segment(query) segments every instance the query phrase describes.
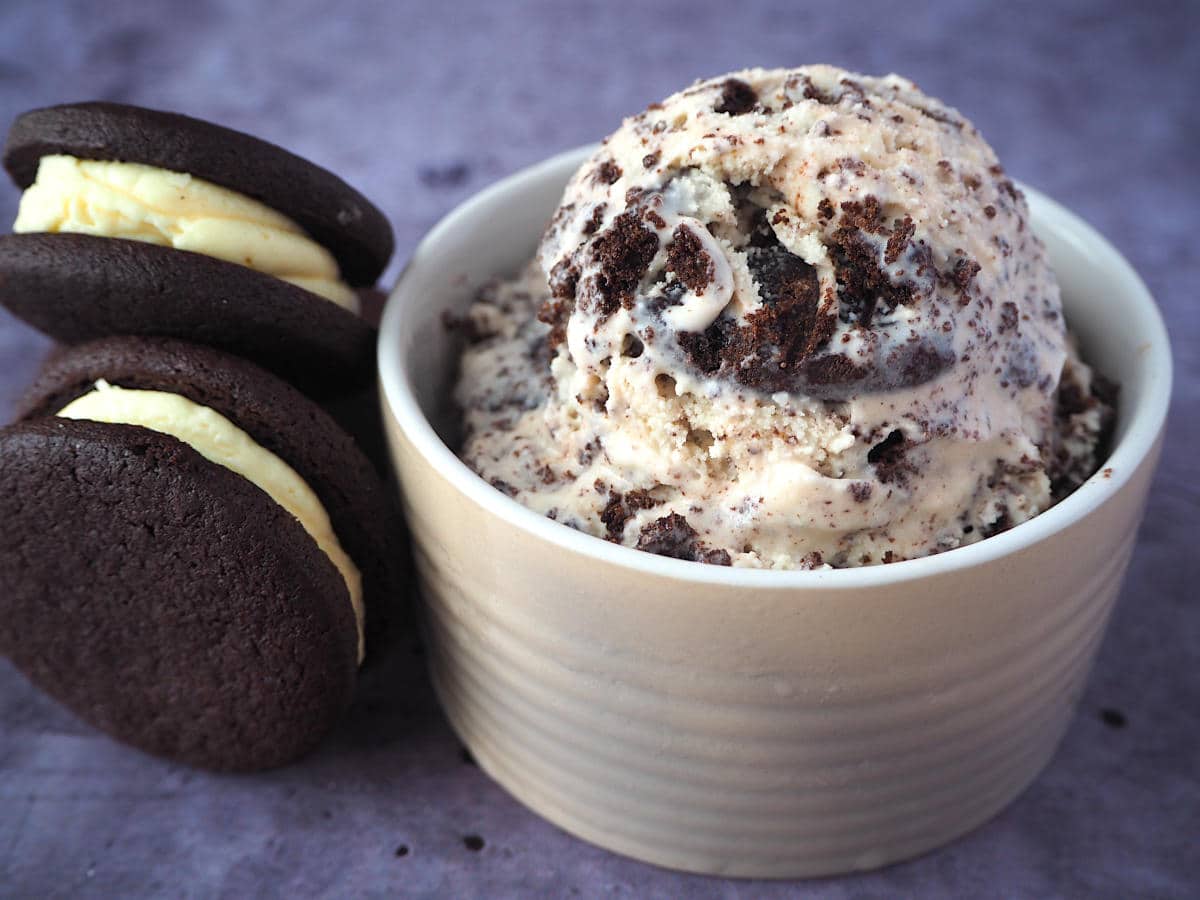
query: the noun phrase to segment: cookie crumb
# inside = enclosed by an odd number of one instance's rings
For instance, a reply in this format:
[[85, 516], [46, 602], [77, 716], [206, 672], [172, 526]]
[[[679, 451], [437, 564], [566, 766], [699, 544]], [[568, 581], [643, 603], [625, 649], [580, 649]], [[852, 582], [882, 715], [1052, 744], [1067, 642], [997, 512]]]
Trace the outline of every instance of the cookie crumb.
[[752, 87], [740, 79], [730, 78], [723, 83], [720, 99], [714, 108], [716, 112], [733, 116], [745, 114], [753, 109], [758, 100], [757, 94]]
[[1114, 708], [1103, 708], [1100, 712], [1100, 717], [1104, 724], [1113, 729], [1117, 730], [1125, 728], [1127, 724], [1127, 718], [1122, 712]]

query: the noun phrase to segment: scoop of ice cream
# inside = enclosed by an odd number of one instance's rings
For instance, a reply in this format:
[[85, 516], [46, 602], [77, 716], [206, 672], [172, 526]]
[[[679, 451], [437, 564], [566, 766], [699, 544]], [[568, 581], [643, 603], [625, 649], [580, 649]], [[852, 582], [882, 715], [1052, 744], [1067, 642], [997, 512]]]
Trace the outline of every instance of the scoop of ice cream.
[[1073, 425], [1092, 436], [1064, 441], [1055, 401], [1066, 364], [1075, 383], [1091, 382], [1067, 341], [1057, 286], [1022, 198], [972, 124], [901, 77], [870, 78], [822, 65], [790, 70], [751, 70], [699, 83], [628, 120], [574, 176], [537, 252], [544, 275], [492, 291], [471, 314], [485, 340], [469, 351], [459, 398], [467, 412], [466, 461], [532, 507], [593, 534], [669, 555], [754, 566], [852, 565], [909, 558], [967, 543], [1028, 518], [1051, 505], [1051, 481], [1095, 449], [1101, 411], [1080, 409]]

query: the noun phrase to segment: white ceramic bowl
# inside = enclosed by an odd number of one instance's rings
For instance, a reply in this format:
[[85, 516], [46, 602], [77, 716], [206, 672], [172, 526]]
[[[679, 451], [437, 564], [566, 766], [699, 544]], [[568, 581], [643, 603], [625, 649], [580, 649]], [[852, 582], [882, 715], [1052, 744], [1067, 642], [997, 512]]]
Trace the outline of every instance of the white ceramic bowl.
[[936, 847], [992, 817], [1030, 783], [1051, 756], [1068, 723], [1118, 593], [1159, 451], [1170, 387], [1169, 348], [1163, 324], [1143, 283], [1106, 240], [1066, 209], [1027, 188], [1035, 230], [1043, 237], [1063, 287], [1067, 316], [1090, 360], [1122, 386], [1115, 446], [1102, 471], [1057, 507], [1003, 534], [934, 557], [863, 569], [787, 572], [738, 570], [666, 559], [606, 543], [536, 515], [489, 486], [456, 459], [451, 389], [459, 349], [441, 314], [465, 309], [480, 284], [527, 261], [569, 175], [589, 152], [585, 147], [525, 170], [476, 196], [445, 218], [419, 246], [391, 298], [381, 326], [379, 356], [385, 421], [416, 549], [433, 681], [452, 724], [484, 769], [521, 801], [561, 827], [601, 846], [665, 866], [714, 874], [769, 877], [813, 876], [880, 866]]

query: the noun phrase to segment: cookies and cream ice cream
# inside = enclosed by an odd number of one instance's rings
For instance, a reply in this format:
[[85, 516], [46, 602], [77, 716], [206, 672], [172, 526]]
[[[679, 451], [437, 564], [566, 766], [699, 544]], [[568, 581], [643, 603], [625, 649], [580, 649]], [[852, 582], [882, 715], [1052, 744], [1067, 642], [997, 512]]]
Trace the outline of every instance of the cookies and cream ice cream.
[[870, 78], [822, 65], [791, 70], [751, 70], [699, 83], [626, 121], [574, 175], [526, 273], [485, 290], [464, 321], [470, 335], [456, 396], [464, 411], [464, 461], [523, 504], [574, 528], [650, 552], [715, 563], [774, 568], [860, 565], [917, 557], [979, 540], [1040, 513], [1093, 472], [1108, 411], [1066, 334], [1056, 281], [1029, 223], [1025, 200], [969, 121], [898, 76]]

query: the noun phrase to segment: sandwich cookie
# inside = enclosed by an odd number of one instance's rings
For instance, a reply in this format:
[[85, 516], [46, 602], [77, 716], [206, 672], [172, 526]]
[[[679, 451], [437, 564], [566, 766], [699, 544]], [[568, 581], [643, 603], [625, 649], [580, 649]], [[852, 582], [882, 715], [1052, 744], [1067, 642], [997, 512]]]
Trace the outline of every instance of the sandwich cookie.
[[19, 116], [9, 132], [3, 155], [4, 166], [23, 193], [13, 235], [0, 237], [0, 303], [39, 329], [69, 344], [113, 334], [173, 336], [205, 343], [245, 356], [310, 388], [370, 379], [374, 367], [374, 330], [359, 314], [359, 289], [373, 285], [393, 253], [393, 232], [382, 213], [337, 176], [276, 146], [243, 133], [178, 114], [97, 101], [38, 109]]
[[350, 703], [360, 663], [375, 641], [396, 581], [388, 545], [395, 521], [382, 484], [353, 441], [313, 401], [256, 365], [213, 349], [168, 339], [117, 337], [80, 345], [54, 357], [26, 396], [20, 419], [0, 433], [0, 648], [32, 681], [95, 726], [147, 752], [206, 768], [248, 771], [281, 765], [311, 749]]

